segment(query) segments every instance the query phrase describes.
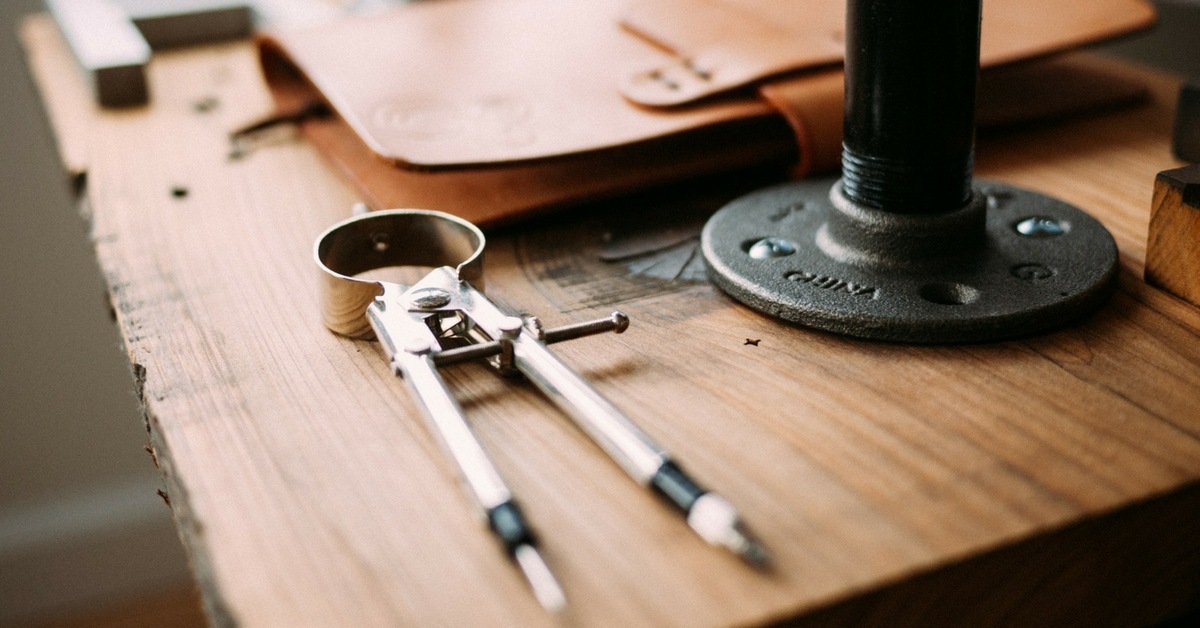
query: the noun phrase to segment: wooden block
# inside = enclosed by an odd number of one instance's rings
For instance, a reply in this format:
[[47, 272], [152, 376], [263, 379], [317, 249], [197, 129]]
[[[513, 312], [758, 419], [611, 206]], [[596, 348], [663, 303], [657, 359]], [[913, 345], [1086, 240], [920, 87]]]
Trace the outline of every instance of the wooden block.
[[141, 33], [153, 50], [157, 50], [244, 38], [251, 36], [253, 24], [250, 2], [230, 0], [117, 0], [118, 4]]
[[91, 86], [96, 102], [105, 107], [124, 107], [145, 104], [149, 99], [145, 72], [151, 53], [150, 47], [119, 6], [109, 0], [48, 0], [47, 5], [53, 14], [79, 65]]
[[1194, 305], [1200, 306], [1200, 165], [1193, 165], [1160, 172], [1155, 181], [1145, 267], [1145, 279], [1148, 283], [1164, 289]]

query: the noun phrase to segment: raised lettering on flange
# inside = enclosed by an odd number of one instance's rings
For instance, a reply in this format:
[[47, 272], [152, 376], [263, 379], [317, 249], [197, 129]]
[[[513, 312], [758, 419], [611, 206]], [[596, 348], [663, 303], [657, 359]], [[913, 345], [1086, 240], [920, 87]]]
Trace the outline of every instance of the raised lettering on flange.
[[879, 291], [876, 287], [859, 284], [832, 277], [804, 271], [791, 271], [785, 274], [785, 278], [791, 281], [810, 285], [817, 288], [829, 291], [841, 291], [851, 295], [873, 299], [879, 298]]

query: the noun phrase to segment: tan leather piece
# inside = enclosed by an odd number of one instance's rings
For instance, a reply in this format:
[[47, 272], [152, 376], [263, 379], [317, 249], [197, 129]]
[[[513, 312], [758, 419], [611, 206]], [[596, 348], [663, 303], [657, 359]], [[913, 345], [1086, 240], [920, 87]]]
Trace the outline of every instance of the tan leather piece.
[[[799, 173], [835, 168], [841, 155], [841, 69], [790, 72], [680, 106], [654, 107], [632, 104], [617, 88], [633, 63], [650, 58], [677, 59], [672, 53], [616, 25], [626, 0], [441, 0], [399, 7], [385, 14], [260, 38], [260, 46], [268, 80], [283, 111], [324, 99], [339, 117], [303, 124], [304, 133], [375, 207], [417, 206], [449, 211], [491, 226], [526, 214], [673, 181], [751, 167], [799, 162]], [[985, 10], [999, 2], [1019, 5], [1025, 12], [1013, 11], [1041, 35], [1023, 40], [1025, 48], [992, 48], [993, 60], [1045, 54], [1062, 47], [1110, 36], [1145, 23], [1153, 13], [1141, 0], [988, 0]], [[755, 11], [742, 32], [769, 31], [794, 11], [793, 3], [770, 0], [719, 0], [725, 13]], [[773, 36], [708, 49], [747, 64], [744, 73], [771, 57]], [[701, 43], [733, 27], [726, 24], [697, 29], [692, 19], [655, 31]], [[833, 17], [844, 9], [842, 0], [809, 0], [810, 22], [828, 34]], [[1084, 24], [1050, 24], [1043, 16], [1081, 18]], [[1101, 6], [1114, 13], [1097, 16], [1077, 8], [1077, 4]], [[1054, 27], [1066, 34], [1056, 40]]]
[[[300, 127], [303, 134], [347, 180], [353, 182], [370, 208], [430, 208], [453, 213], [487, 229], [558, 208], [603, 199], [668, 182], [736, 171], [757, 166], [782, 169], [794, 156], [789, 142], [781, 142], [771, 151], [755, 146], [741, 147], [729, 137], [721, 144], [727, 148], [714, 151], [711, 157], [699, 157], [695, 151], [683, 154], [681, 160], [662, 156], [660, 150], [621, 149], [614, 153], [584, 153], [540, 164], [521, 164], [464, 170], [417, 171], [395, 167], [368, 150], [349, 126], [337, 119], [307, 121]], [[776, 130], [776, 137], [788, 138], [787, 127]]]
[[1145, 0], [984, 0], [983, 7], [980, 56], [982, 67], [995, 66], [1063, 51], [1112, 38], [1152, 25], [1157, 17], [1153, 5]]
[[795, 37], [784, 33], [737, 41], [726, 41], [709, 46], [695, 55], [679, 56], [632, 73], [621, 83], [620, 90], [625, 97], [638, 104], [652, 106], [670, 106], [686, 104], [756, 82], [764, 77], [814, 65], [839, 63], [843, 55], [842, 42], [830, 37], [813, 36]]
[[[976, 122], [978, 127], [997, 127], [1032, 120], [1043, 120], [1088, 110], [1134, 102], [1145, 96], [1145, 86], [1137, 78], [1085, 53], [1068, 53], [1060, 55], [984, 69], [980, 74], [977, 99]], [[800, 156], [792, 171], [794, 176], [833, 171], [840, 167], [843, 127], [844, 91], [842, 70], [812, 72], [793, 79], [766, 84], [760, 88], [762, 96], [782, 113], [795, 134]]]
[[[693, 102], [780, 75], [842, 60], [845, 0], [824, 0], [817, 2], [765, 0], [637, 0], [620, 16], [622, 26], [659, 47], [653, 59], [633, 65], [621, 84], [623, 94], [635, 103], [653, 106], [672, 106]], [[1109, 38], [1153, 23], [1155, 12], [1144, 0], [1043, 1], [1039, 0], [984, 0], [980, 57], [983, 68], [1055, 52]]]
[[[786, 123], [776, 115], [728, 121], [689, 133], [534, 162], [519, 162], [467, 168], [445, 168], [429, 170], [400, 167], [373, 151], [343, 118], [310, 119], [299, 124], [300, 131], [339, 173], [354, 185], [371, 208], [429, 208], [453, 213], [484, 227], [494, 227], [538, 212], [642, 189], [668, 181], [675, 181], [755, 167], [783, 168], [796, 159], [794, 142]], [[280, 112], [298, 111], [310, 102], [316, 90], [290, 62], [269, 45], [262, 48], [264, 72]]]
[[816, 20], [809, 14], [802, 21], [778, 22], [732, 3], [712, 0], [642, 0], [631, 5], [621, 17], [621, 24], [630, 31], [665, 49], [667, 53], [648, 61], [645, 67], [629, 71], [619, 84], [622, 94], [635, 103], [653, 106], [671, 106], [692, 102], [758, 81], [764, 77], [823, 64], [840, 63], [845, 48], [840, 31], [844, 18]]
[[382, 15], [350, 19], [309, 30], [274, 33], [264, 41], [264, 47], [284, 51], [374, 152], [403, 166], [429, 169], [549, 158], [640, 142], [732, 120], [776, 115], [751, 93], [670, 114], [629, 105], [616, 90], [616, 82], [624, 68], [651, 52], [651, 46], [616, 27], [616, 19], [624, 0], [440, 0], [403, 6]]
[[976, 115], [977, 125], [982, 128], [1019, 124], [1031, 120], [1046, 120], [1139, 101], [1148, 95], [1145, 83], [1132, 69], [1113, 65], [1100, 57], [1085, 53], [1067, 53], [1061, 55], [1009, 64], [985, 70], [981, 74], [977, 95], [978, 103]]
[[761, 96], [780, 112], [792, 128], [798, 147], [799, 158], [792, 172], [797, 176], [804, 176], [811, 173], [833, 170], [839, 165], [842, 147], [844, 96], [844, 75], [841, 68], [832, 70], [818, 71], [784, 82], [765, 85], [760, 88]]

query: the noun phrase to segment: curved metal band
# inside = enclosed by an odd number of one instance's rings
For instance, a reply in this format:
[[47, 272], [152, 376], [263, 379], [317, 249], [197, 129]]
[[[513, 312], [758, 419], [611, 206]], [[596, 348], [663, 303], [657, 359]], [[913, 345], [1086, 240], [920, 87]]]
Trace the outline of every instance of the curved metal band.
[[483, 271], [483, 256], [486, 240], [482, 232], [470, 222], [443, 212], [418, 209], [397, 209], [372, 212], [339, 222], [318, 236], [314, 245], [314, 259], [320, 270], [320, 300], [323, 322], [331, 331], [355, 338], [371, 338], [372, 330], [364, 314], [367, 308], [384, 289], [383, 282], [355, 277], [365, 272], [384, 267], [454, 267], [460, 280], [468, 281], [482, 291]]

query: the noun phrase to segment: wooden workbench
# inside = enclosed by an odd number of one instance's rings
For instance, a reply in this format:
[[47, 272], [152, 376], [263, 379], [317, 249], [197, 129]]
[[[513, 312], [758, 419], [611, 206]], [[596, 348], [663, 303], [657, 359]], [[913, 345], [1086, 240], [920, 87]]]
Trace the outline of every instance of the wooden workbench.
[[629, 332], [558, 344], [555, 349], [706, 483], [733, 501], [775, 556], [774, 570], [762, 574], [698, 540], [672, 510], [632, 482], [532, 389], [468, 364], [445, 370], [475, 427], [542, 534], [544, 553], [570, 598], [571, 612], [556, 621], [541, 610], [458, 489], [452, 468], [373, 343], [338, 338], [320, 325], [311, 248], [315, 235], [348, 213], [356, 197], [303, 141], [287, 135], [230, 160], [227, 131], [270, 111], [251, 46], [245, 42], [155, 55], [150, 67], [151, 107], [113, 112], [94, 109], [51, 22], [35, 16], [21, 33], [69, 173], [84, 174], [91, 233], [145, 407], [152, 448], [210, 617], [218, 625], [605, 626], [718, 626], [784, 621], [873, 625], [1133, 625], [1166, 618], [1200, 606], [1200, 310], [1141, 282], [1154, 173], [1177, 165], [1168, 150], [1176, 81], [1145, 71], [1155, 96], [1149, 104], [981, 138], [978, 174], [1048, 192], [1088, 209], [1111, 229], [1121, 249], [1120, 290], [1102, 311], [1075, 326], [1030, 339], [976, 346], [918, 347], [856, 341], [782, 325], [732, 303], [689, 270], [686, 239], [655, 257], [604, 263], [599, 253], [615, 239], [636, 245], [648, 227], [614, 205], [583, 209], [492, 235], [487, 288], [495, 300], [539, 314], [550, 325], [600, 316], [619, 306], [634, 320]]

